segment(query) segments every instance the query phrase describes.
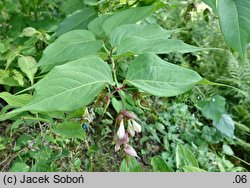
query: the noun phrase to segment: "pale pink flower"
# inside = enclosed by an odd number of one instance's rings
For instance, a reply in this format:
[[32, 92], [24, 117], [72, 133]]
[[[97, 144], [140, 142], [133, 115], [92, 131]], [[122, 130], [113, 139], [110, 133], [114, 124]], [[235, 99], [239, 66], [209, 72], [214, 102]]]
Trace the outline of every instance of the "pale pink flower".
[[127, 144], [129, 141], [128, 133], [125, 133], [125, 136], [121, 139], [116, 142], [115, 149], [116, 152], [119, 150], [121, 145], [123, 144]]
[[120, 123], [119, 130], [118, 128], [117, 134], [119, 139], [121, 140], [123, 137], [124, 139], [125, 133], [124, 120], [122, 119]]
[[126, 145], [124, 149], [125, 152], [129, 155], [133, 157], [138, 157], [137, 153], [136, 152], [133, 147], [129, 146], [131, 145]]

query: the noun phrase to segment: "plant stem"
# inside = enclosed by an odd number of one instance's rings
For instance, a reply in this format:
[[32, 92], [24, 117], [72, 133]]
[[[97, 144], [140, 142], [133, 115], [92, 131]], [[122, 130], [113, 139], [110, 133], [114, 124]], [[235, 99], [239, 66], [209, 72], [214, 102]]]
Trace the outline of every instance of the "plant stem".
[[[103, 46], [104, 50], [108, 53], [109, 53], [109, 58], [112, 64], [112, 67], [113, 77], [116, 87], [119, 87], [117, 88], [121, 87], [121, 83], [120, 85], [117, 78], [116, 65], [114, 58], [112, 57], [113, 49], [112, 47], [110, 51], [108, 51], [108, 50], [105, 46], [104, 44]], [[121, 99], [122, 103], [123, 110], [124, 108], [125, 110], [125, 105], [124, 107], [125, 102], [123, 97], [122, 96], [121, 91], [118, 91], [118, 93]]]
[[[93, 158], [94, 157], [90, 156], [90, 164], [89, 171], [92, 172], [93, 170]], [[88, 137], [86, 133], [86, 138], [85, 142], [88, 152], [90, 147], [88, 141]]]
[[103, 48], [108, 55], [110, 54], [109, 50], [108, 50], [104, 44], [103, 43]]
[[221, 83], [213, 82], [206, 79], [202, 79], [201, 81], [196, 84], [205, 85], [210, 85], [219, 86], [226, 87], [237, 90], [239, 92], [246, 97], [248, 97], [248, 94], [244, 91], [243, 91], [240, 89], [233, 86]]
[[246, 161], [234, 155], [231, 156], [242, 162], [249, 166], [250, 166], [250, 163], [249, 163]]
[[202, 91], [196, 86], [195, 85], [195, 89], [197, 89], [197, 90], [201, 95], [203, 98], [207, 98], [206, 97]]
[[111, 57], [110, 59], [112, 64], [113, 76], [116, 86], [119, 87], [119, 83], [118, 82], [116, 72], [116, 66], [113, 58]]

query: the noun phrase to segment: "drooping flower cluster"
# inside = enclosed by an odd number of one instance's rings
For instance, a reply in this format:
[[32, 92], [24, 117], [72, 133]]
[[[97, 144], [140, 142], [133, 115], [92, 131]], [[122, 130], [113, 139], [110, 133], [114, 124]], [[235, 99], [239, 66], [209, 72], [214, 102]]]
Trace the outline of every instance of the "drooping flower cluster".
[[118, 140], [116, 142], [115, 151], [117, 151], [122, 147], [120, 146], [124, 146], [124, 151], [129, 155], [134, 157], [138, 157], [136, 152], [133, 147], [128, 144], [129, 142], [129, 137], [134, 137], [136, 133], [142, 132], [141, 131], [141, 125], [136, 121], [139, 121], [139, 119], [133, 112], [129, 112], [125, 110], [123, 111], [121, 111], [119, 116], [117, 118], [116, 122], [119, 126], [117, 133]]

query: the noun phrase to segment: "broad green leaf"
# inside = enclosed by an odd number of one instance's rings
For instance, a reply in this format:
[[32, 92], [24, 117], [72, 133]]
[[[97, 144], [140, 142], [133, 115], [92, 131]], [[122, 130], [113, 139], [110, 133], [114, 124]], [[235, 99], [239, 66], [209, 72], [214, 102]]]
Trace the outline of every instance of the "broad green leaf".
[[88, 25], [89, 22], [94, 19], [97, 15], [96, 11], [92, 8], [84, 8], [80, 10], [78, 10], [76, 11], [67, 17], [65, 19], [62, 23], [60, 23], [57, 30], [56, 31], [55, 35], [58, 36], [69, 31], [73, 30], [82, 29], [86, 29]]
[[99, 17], [98, 17], [91, 21], [88, 25], [88, 29], [92, 32], [98, 36], [100, 36], [104, 31], [102, 27], [102, 25], [104, 22], [105, 21], [113, 15], [111, 14], [105, 14], [107, 15], [103, 15]]
[[189, 90], [198, 82], [202, 80], [199, 74], [194, 71], [172, 64], [165, 61], [160, 58], [156, 55], [150, 53], [146, 53], [139, 56], [129, 65], [128, 70], [126, 76], [126, 81], [131, 84], [140, 89], [150, 94], [158, 96], [166, 96], [166, 97], [179, 95]]
[[217, 95], [209, 99], [202, 101], [200, 101], [197, 105], [197, 106], [201, 111], [203, 115], [204, 116], [209, 119], [214, 120], [216, 122], [217, 122], [221, 119], [221, 115], [225, 112], [225, 106], [226, 102], [224, 97]]
[[88, 56], [71, 62], [63, 65], [57, 66], [50, 72], [41, 80], [36, 84], [36, 88], [32, 99], [27, 105], [20, 109], [16, 110], [17, 111], [35, 110], [36, 111], [70, 111], [78, 109], [86, 105], [95, 99], [95, 98], [104, 87], [105, 85], [113, 83], [112, 78], [111, 70], [106, 63], [96, 56]]
[[184, 166], [181, 168], [185, 171], [183, 172], [207, 172], [203, 169], [201, 169], [197, 167], [191, 166]]
[[139, 54], [150, 52], [150, 53], [161, 54], [169, 53], [174, 52], [185, 53], [199, 51], [204, 49], [202, 48], [190, 45], [187, 44], [182, 41], [174, 39], [146, 39], [142, 37], [138, 37], [130, 36], [132, 37], [127, 37], [121, 41], [119, 46], [117, 49], [117, 55], [121, 55], [126, 53], [130, 53]]
[[153, 168], [153, 172], [173, 172], [173, 169], [167, 165], [167, 164], [161, 157], [155, 156], [157, 157], [153, 157], [151, 160], [151, 164]]
[[124, 159], [121, 164], [120, 167], [120, 172], [140, 172], [142, 171], [140, 166], [136, 159], [134, 157], [131, 157]]
[[174, 31], [169, 31], [164, 29], [160, 26], [157, 24], [142, 25], [132, 24], [125, 24], [127, 25], [123, 25], [116, 28], [111, 32], [109, 42], [111, 43], [112, 47], [116, 47], [119, 49], [120, 47], [118, 46], [123, 45], [122, 42], [122, 41], [128, 37], [139, 37], [145, 39], [153, 40], [160, 39], [166, 39], [170, 37], [173, 32]]
[[245, 53], [247, 45], [250, 41], [250, 1], [248, 0], [219, 0], [218, 3], [218, 10], [221, 29], [224, 36], [225, 40], [230, 47], [237, 51], [242, 59], [245, 60]]
[[86, 30], [75, 30], [66, 33], [60, 36], [55, 42], [51, 44], [44, 50], [43, 55], [41, 59], [38, 63], [39, 66], [46, 65], [57, 65], [62, 64], [66, 62], [80, 58], [87, 55], [94, 54], [100, 49], [102, 48], [103, 41], [97, 41], [92, 33]]
[[20, 67], [21, 71], [25, 73], [31, 82], [32, 86], [34, 82], [34, 76], [37, 71], [36, 60], [31, 56], [21, 56], [18, 60], [18, 66]]
[[85, 140], [86, 137], [84, 129], [82, 128], [81, 123], [73, 122], [65, 122], [63, 123], [54, 125], [53, 128], [53, 132], [57, 133], [66, 138], [78, 138], [84, 140]]
[[27, 94], [13, 95], [7, 92], [1, 92], [0, 94], [0, 98], [1, 98], [5, 101], [11, 106], [16, 107], [21, 107], [28, 103], [30, 101], [31, 97], [31, 95]]
[[198, 167], [198, 162], [195, 157], [193, 153], [188, 148], [183, 145], [178, 144], [176, 150], [176, 167], [179, 168], [185, 166], [190, 166], [197, 167], [198, 169], [199, 165]]
[[231, 117], [227, 114], [222, 114], [220, 119], [219, 122], [214, 122], [215, 126], [219, 131], [227, 136], [232, 138], [234, 137], [234, 133], [235, 127], [234, 123]]
[[9, 172], [29, 172], [30, 168], [26, 163], [19, 162], [15, 162], [10, 169]]
[[131, 8], [117, 13], [111, 17], [106, 20], [103, 24], [103, 28], [106, 33], [106, 34], [110, 34], [111, 31], [115, 28], [121, 25], [128, 24], [132, 24], [137, 22], [147, 17], [152, 14], [154, 10], [154, 6], [144, 6], [146, 7], [141, 7]]

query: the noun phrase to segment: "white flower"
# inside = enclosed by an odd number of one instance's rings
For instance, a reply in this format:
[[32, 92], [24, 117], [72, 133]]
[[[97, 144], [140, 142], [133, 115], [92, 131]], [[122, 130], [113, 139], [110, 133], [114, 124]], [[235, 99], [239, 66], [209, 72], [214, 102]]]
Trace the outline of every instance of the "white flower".
[[119, 129], [118, 129], [117, 133], [118, 137], [120, 140], [124, 138], [125, 134], [124, 122], [123, 118], [120, 123]]
[[138, 157], [137, 153], [136, 152], [133, 148], [134, 147], [129, 146], [131, 145], [126, 145], [124, 149], [125, 152], [129, 155], [133, 157]]
[[135, 134], [134, 126], [132, 124], [130, 120], [128, 120], [128, 133], [133, 137]]
[[137, 132], [141, 132], [141, 125], [139, 124], [133, 119], [132, 122], [133, 127], [136, 133]]

